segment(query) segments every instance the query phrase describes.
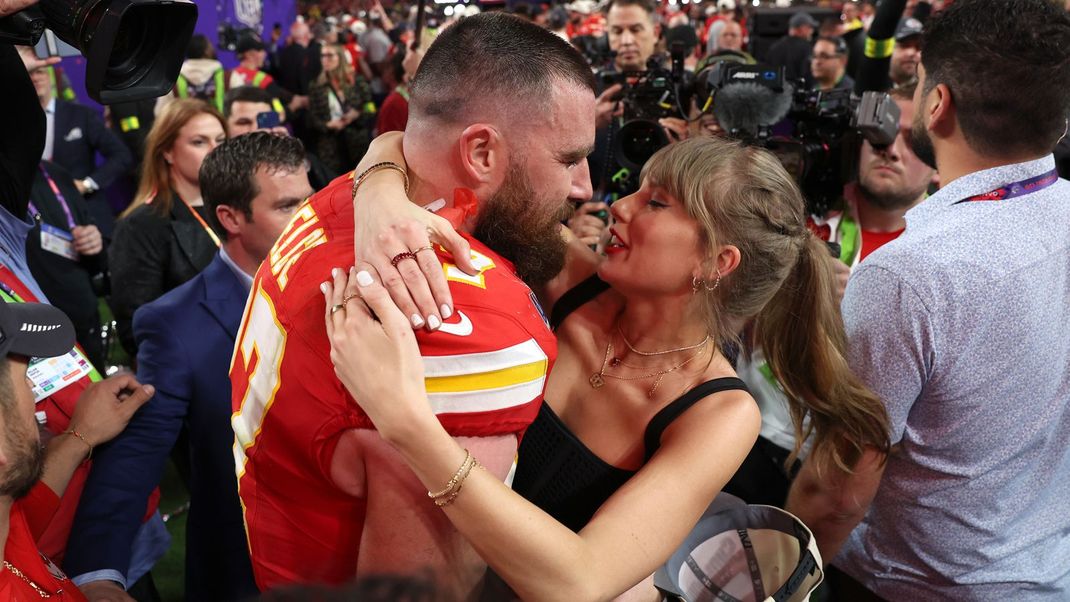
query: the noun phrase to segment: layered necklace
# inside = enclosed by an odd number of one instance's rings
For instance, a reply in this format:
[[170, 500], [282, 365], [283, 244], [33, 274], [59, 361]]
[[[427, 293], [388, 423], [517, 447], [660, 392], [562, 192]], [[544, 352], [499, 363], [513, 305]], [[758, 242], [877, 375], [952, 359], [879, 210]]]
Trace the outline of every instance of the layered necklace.
[[589, 382], [592, 387], [597, 389], [603, 386], [606, 378], [631, 381], [654, 378], [653, 384], [647, 393], [648, 398], [652, 398], [665, 376], [682, 368], [704, 354], [710, 338], [709, 334], [700, 342], [692, 345], [670, 349], [650, 352], [638, 350], [628, 341], [618, 323], [617, 332], [631, 352], [644, 357], [652, 357], [693, 350], [697, 351], [678, 363], [669, 367], [649, 373], [631, 376], [607, 372], [607, 368], [617, 368], [623, 366], [629, 368], [637, 368], [624, 363], [619, 357], [613, 355], [613, 348], [612, 337], [608, 342], [603, 362], [599, 370], [589, 378]]

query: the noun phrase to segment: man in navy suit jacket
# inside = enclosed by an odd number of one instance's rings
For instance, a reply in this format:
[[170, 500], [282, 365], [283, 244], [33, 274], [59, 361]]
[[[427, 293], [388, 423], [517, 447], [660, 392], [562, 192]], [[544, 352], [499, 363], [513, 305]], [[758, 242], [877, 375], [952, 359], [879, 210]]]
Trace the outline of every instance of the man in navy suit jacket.
[[[128, 148], [116, 134], [107, 128], [101, 116], [91, 108], [72, 102], [60, 100], [55, 97], [52, 67], [41, 67], [30, 72], [41, 105], [46, 114], [46, 143], [42, 158], [54, 162], [68, 171], [75, 179], [75, 184], [81, 194], [86, 197], [98, 226], [106, 237], [110, 237], [113, 220], [110, 208], [103, 196], [94, 193], [109, 186], [118, 178], [134, 166], [134, 160]], [[105, 160], [97, 167], [96, 156], [98, 152]]]
[[257, 594], [251, 571], [233, 461], [229, 369], [234, 342], [255, 272], [300, 203], [311, 194], [304, 149], [299, 139], [258, 131], [228, 140], [207, 156], [200, 170], [202, 196], [228, 234], [217, 256], [200, 275], [141, 308], [134, 315], [134, 329], [138, 344], [138, 377], [156, 386], [156, 396], [135, 415], [126, 431], [109, 446], [98, 450], [74, 523], [64, 567], [90, 599], [123, 600], [132, 546], [151, 491], [157, 486], [174, 441], [185, 424], [190, 442], [190, 511], [187, 525], [186, 596], [189, 600], [238, 600]]

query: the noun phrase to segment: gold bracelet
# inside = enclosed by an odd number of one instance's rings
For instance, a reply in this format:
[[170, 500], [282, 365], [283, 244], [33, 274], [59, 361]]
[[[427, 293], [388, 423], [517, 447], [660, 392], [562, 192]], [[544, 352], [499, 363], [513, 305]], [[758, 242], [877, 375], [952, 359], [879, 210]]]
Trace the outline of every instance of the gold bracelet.
[[90, 460], [94, 448], [86, 439], [83, 435], [74, 429], [70, 428], [61, 434], [68, 435], [73, 435], [79, 439], [88, 447], [89, 451], [86, 460]]
[[458, 496], [462, 489], [463, 483], [467, 478], [473, 469], [482, 466], [473, 458], [472, 462], [469, 464], [468, 468], [460, 478], [456, 485], [455, 489], [444, 499], [441, 497], [435, 498], [434, 502], [437, 507], [444, 507], [450, 505]]
[[409, 181], [407, 173], [405, 169], [396, 163], [387, 161], [374, 164], [359, 174], [355, 179], [353, 190], [353, 200], [359, 188], [367, 178], [375, 172], [380, 170], [387, 169], [395, 170], [402, 174], [404, 181], [404, 191], [408, 195], [409, 187]]
[[433, 499], [441, 497], [453, 491], [466, 467], [473, 458], [473, 457], [469, 450], [465, 448], [466, 458], [453, 476], [447, 483], [446, 487], [442, 491], [435, 493], [428, 491], [428, 497]]

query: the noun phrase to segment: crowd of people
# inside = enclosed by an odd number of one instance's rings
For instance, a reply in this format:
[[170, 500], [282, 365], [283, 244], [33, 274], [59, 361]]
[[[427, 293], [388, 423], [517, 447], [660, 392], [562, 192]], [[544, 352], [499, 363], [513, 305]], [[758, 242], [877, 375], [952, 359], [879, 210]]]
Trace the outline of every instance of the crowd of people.
[[[1070, 524], [1060, 508], [1070, 492], [1070, 304], [1070, 190], [1053, 157], [1070, 120], [1070, 13], [1044, 0], [905, 1], [886, 42], [868, 36], [877, 16], [870, 1], [786, 12], [780, 38], [768, 38], [761, 14], [735, 2], [576, 1], [481, 12], [472, 5], [434, 5], [417, 33], [413, 4], [356, 6], [336, 0], [298, 2], [298, 20], [269, 34], [239, 29], [224, 49], [194, 34], [173, 91], [157, 100], [108, 106], [103, 116], [73, 101], [62, 69], [22, 47], [0, 46], [0, 72], [12, 75], [0, 186], [0, 510], [4, 547], [0, 599], [159, 601], [152, 570], [171, 544], [159, 507], [161, 477], [171, 461], [189, 490], [184, 597], [193, 600], [320, 599], [330, 586], [345, 599], [659, 600], [653, 577], [722, 495], [785, 509], [807, 526], [821, 554], [824, 600], [1063, 599], [1070, 593]], [[718, 120], [716, 90], [703, 89], [653, 118], [657, 151], [636, 165], [621, 151], [645, 72], [677, 66], [697, 81], [736, 65], [777, 69], [792, 89], [846, 99], [858, 81], [882, 81], [899, 120], [887, 145], [847, 133], [834, 203], [814, 204], [809, 186], [765, 143]], [[762, 599], [783, 585], [750, 576], [743, 591], [705, 577], [710, 593]], [[224, 68], [221, 52], [234, 52], [237, 67]]]

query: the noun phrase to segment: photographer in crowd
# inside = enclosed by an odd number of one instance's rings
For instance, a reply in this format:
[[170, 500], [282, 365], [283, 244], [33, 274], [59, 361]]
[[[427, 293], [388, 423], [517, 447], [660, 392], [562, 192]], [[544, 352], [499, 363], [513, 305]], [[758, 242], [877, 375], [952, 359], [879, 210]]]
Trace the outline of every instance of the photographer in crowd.
[[868, 257], [853, 273], [842, 305], [853, 370], [886, 402], [895, 449], [882, 464], [878, 459], [851, 474], [817, 473], [806, 463], [793, 486], [787, 507], [813, 529], [825, 558], [832, 558], [831, 582], [851, 599], [996, 599], [1065, 600], [1070, 584], [1070, 519], [1064, 509], [1070, 494], [1070, 407], [1067, 403], [1070, 326], [1070, 214], [1067, 210], [1070, 185], [1056, 176], [1052, 150], [1066, 130], [1070, 68], [1070, 18], [1064, 9], [1044, 0], [973, 0], [954, 3], [926, 23], [911, 139], [916, 155], [939, 170], [943, 188], [906, 214], [906, 232]]

